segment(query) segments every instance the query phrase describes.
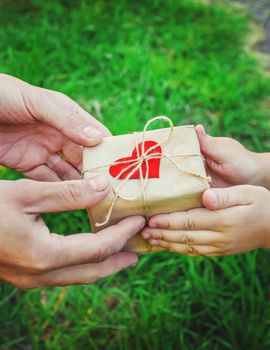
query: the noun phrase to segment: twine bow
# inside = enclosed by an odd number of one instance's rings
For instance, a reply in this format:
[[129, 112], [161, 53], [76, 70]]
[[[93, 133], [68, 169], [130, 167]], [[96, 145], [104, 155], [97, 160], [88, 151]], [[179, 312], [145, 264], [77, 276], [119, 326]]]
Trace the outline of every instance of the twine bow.
[[[138, 133], [133, 133], [135, 142], [135, 146], [137, 154], [137, 159], [118, 161], [82, 171], [82, 178], [86, 172], [93, 172], [99, 169], [110, 167], [112, 165], [120, 165], [129, 164], [119, 172], [115, 179], [119, 179], [127, 171], [127, 175], [118, 187], [113, 186], [114, 197], [103, 222], [96, 222], [94, 226], [98, 227], [106, 225], [109, 221], [116, 203], [119, 198], [130, 201], [142, 198], [144, 209], [144, 213], [147, 218], [149, 210], [149, 205], [146, 196], [146, 187], [148, 182], [149, 170], [149, 166], [148, 161], [152, 159], [160, 159], [165, 158], [179, 171], [187, 175], [199, 178], [208, 182], [211, 181], [211, 178], [200, 174], [184, 170], [175, 162], [174, 158], [181, 157], [190, 157], [197, 156], [202, 157], [200, 153], [182, 154], [171, 155], [159, 153], [150, 153], [156, 148], [169, 142], [174, 128], [173, 122], [167, 116], [158, 116], [149, 120], [145, 125], [142, 134], [141, 142], [138, 141]], [[157, 120], [163, 120], [169, 123], [170, 128], [167, 137], [160, 142], [145, 150], [144, 145], [145, 135], [149, 126]], [[132, 197], [124, 197], [120, 195], [122, 190], [127, 182], [137, 170], [139, 171], [140, 187], [138, 194]], [[142, 165], [144, 163], [146, 167], [145, 176], [143, 176]], [[141, 152], [139, 152], [139, 144], [141, 143]]]

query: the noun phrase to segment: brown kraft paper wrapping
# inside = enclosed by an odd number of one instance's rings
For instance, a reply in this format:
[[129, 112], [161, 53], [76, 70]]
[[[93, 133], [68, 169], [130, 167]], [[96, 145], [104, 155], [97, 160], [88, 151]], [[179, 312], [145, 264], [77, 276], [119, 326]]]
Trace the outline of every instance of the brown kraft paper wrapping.
[[[105, 173], [111, 182], [111, 190], [108, 196], [100, 203], [94, 207], [88, 209], [88, 213], [94, 233], [114, 224], [125, 218], [134, 215], [142, 215], [146, 217], [150, 217], [156, 214], [183, 211], [201, 206], [202, 193], [209, 187], [197, 136], [194, 126], [188, 125], [148, 131], [109, 137], [104, 137], [102, 143], [94, 147], [85, 147], [83, 155], [83, 177], [87, 179]], [[157, 146], [152, 146], [152, 158], [157, 154], [163, 154], [155, 159], [143, 160], [137, 171], [138, 178], [126, 178], [138, 163], [128, 157], [135, 153], [135, 159], [141, 156], [138, 146], [143, 141], [142, 147], [146, 146], [148, 141], [156, 142]], [[151, 249], [145, 240], [138, 234], [128, 242], [126, 249], [140, 253], [152, 251], [158, 249]], [[110, 168], [116, 174], [120, 164], [122, 168], [122, 179], [110, 174]], [[120, 198], [115, 199], [118, 189]], [[99, 226], [106, 218], [108, 222]], [[145, 148], [146, 157], [150, 155]], [[119, 165], [112, 166], [117, 160]], [[146, 162], [148, 162], [148, 173], [146, 169]], [[107, 216], [110, 210], [112, 215]], [[128, 165], [130, 170], [125, 170]], [[144, 174], [142, 170], [144, 166]]]

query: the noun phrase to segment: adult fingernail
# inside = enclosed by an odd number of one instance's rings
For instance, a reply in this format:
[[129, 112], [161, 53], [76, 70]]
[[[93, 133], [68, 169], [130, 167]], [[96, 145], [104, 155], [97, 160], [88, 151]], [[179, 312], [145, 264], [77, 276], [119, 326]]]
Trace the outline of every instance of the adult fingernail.
[[134, 263], [131, 264], [130, 267], [135, 267], [137, 264], [139, 260], [137, 255], [135, 255], [135, 259]]
[[143, 229], [145, 227], [146, 221], [144, 217], [143, 220], [140, 224], [139, 229], [139, 230]]
[[109, 183], [106, 175], [101, 175], [90, 179], [89, 182], [94, 191], [100, 192], [105, 190], [108, 187]]
[[83, 168], [83, 166], [81, 162], [77, 167], [80, 172], [82, 172]]
[[98, 129], [88, 126], [83, 129], [83, 131], [84, 135], [89, 138], [96, 138], [102, 136], [101, 131], [98, 130]]
[[217, 206], [218, 202], [217, 204], [218, 199], [216, 193], [214, 191], [210, 190], [208, 193], [208, 195], [213, 206]]

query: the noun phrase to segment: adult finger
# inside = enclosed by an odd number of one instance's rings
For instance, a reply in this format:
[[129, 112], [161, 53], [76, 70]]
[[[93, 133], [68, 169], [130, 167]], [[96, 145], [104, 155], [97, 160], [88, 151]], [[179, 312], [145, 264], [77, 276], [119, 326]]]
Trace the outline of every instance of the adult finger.
[[62, 150], [62, 153], [65, 159], [72, 165], [76, 168], [80, 170], [79, 168], [82, 163], [83, 151], [83, 147], [73, 142], [68, 140], [68, 141], [64, 143]]
[[120, 252], [99, 263], [93, 263], [80, 265], [54, 270], [41, 275], [37, 279], [38, 286], [64, 286], [73, 285], [92, 284], [99, 280], [99, 279], [108, 277], [125, 269], [136, 264], [138, 260], [137, 255], [129, 252]]
[[90, 207], [96, 204], [105, 198], [109, 191], [108, 181], [106, 176], [98, 176], [91, 179], [87, 179], [57, 182], [40, 182], [28, 180], [20, 180], [14, 181], [13, 186], [11, 186], [12, 195], [17, 203], [22, 206], [23, 210], [28, 213], [39, 213], [54, 212], [83, 209]]
[[160, 240], [174, 243], [178, 243], [194, 245], [205, 245], [218, 246], [219, 243], [222, 242], [222, 237], [223, 237], [222, 233], [211, 231], [202, 230], [200, 231], [176, 231], [157, 229], [145, 229], [142, 234], [144, 239], [153, 239], [158, 241]]
[[148, 225], [151, 228], [159, 228], [163, 229], [180, 231], [207, 230], [209, 229], [214, 230], [218, 230], [220, 223], [220, 218], [218, 214], [205, 208], [198, 208], [186, 211], [170, 213], [171, 214], [159, 214], [154, 216], [149, 220]]
[[111, 135], [108, 129], [99, 122], [71, 99], [62, 93], [45, 89], [33, 87], [29, 95], [29, 89], [25, 90], [28, 94], [23, 91], [21, 92], [25, 94], [24, 100], [27, 105], [27, 108], [35, 118], [42, 122], [44, 122], [54, 127], [63, 133], [69, 139], [78, 144], [85, 146], [93, 146], [101, 142], [102, 136], [107, 136]]
[[60, 179], [65, 180], [71, 180], [80, 179], [80, 175], [78, 171], [58, 154], [53, 154], [48, 157], [47, 162], [48, 167], [54, 171], [59, 177]]
[[222, 251], [220, 248], [214, 247], [210, 245], [209, 246], [201, 245], [194, 245], [177, 243], [173, 243], [166, 241], [151, 239], [150, 238], [149, 243], [154, 246], [158, 246], [170, 251], [189, 256], [218, 256], [222, 255]]
[[52, 235], [48, 237], [47, 244], [48, 259], [50, 260], [51, 267], [55, 268], [88, 263], [93, 262], [100, 262], [117, 253], [123, 249], [129, 239], [142, 229], [145, 223], [145, 218], [138, 216], [134, 216], [125, 219], [115, 225], [105, 229], [97, 234], [78, 234], [66, 236], [56, 235]]
[[242, 205], [247, 205], [251, 204], [254, 200], [254, 190], [256, 187], [248, 185], [243, 185], [239, 186], [236, 186], [224, 188], [214, 188], [206, 190], [203, 195], [202, 200], [205, 207], [212, 210], [216, 210], [221, 209]]
[[61, 178], [51, 169], [47, 166], [47, 165], [43, 164], [23, 173], [28, 178], [33, 180], [42, 181], [47, 181], [52, 182], [61, 181]]

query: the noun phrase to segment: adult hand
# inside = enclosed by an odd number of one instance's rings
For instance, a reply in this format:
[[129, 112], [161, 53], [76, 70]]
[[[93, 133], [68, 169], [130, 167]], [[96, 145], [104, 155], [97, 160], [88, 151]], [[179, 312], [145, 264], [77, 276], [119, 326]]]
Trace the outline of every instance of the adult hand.
[[64, 211], [84, 208], [93, 206], [103, 199], [108, 193], [109, 189], [107, 180], [103, 177], [99, 177], [89, 180], [78, 180], [48, 183], [29, 180], [7, 181], [0, 181], [0, 279], [8, 282], [22, 289], [27, 289], [45, 286], [64, 286], [74, 284], [84, 284], [93, 283], [99, 279], [113, 274], [132, 265], [136, 264], [138, 257], [132, 252], [120, 252], [131, 237], [141, 230], [145, 222], [143, 217], [136, 216], [125, 219], [116, 225], [105, 229], [97, 234], [82, 233], [65, 236], [58, 235], [50, 232], [40, 216], [41, 213]]
[[92, 117], [70, 98], [58, 92], [36, 87], [8, 75], [0, 74], [0, 164], [14, 169], [35, 180], [56, 181], [70, 179], [79, 179], [79, 174], [76, 168], [80, 167], [82, 159], [82, 146], [93, 146], [99, 143], [104, 135], [110, 135], [109, 131], [99, 122]]
[[260, 248], [270, 249], [270, 220], [269, 216], [270, 208], [270, 193], [266, 188], [246, 185], [222, 189], [209, 189], [204, 192], [203, 197], [203, 203], [205, 208], [192, 209], [187, 211], [153, 216], [148, 223], [149, 227], [145, 228], [142, 234], [144, 238], [148, 240], [151, 245], [160, 247], [186, 255], [196, 256], [197, 255], [211, 256], [230, 255], [237, 254]]
[[270, 153], [255, 153], [248, 150], [236, 140], [230, 138], [220, 137], [213, 137], [205, 133], [205, 131], [202, 125], [198, 125], [196, 128], [200, 143], [201, 150], [206, 160], [206, 168], [209, 175], [211, 176], [214, 187], [226, 187], [234, 185], [246, 184], [263, 186], [270, 188], [270, 175], [268, 170], [270, 166]]

